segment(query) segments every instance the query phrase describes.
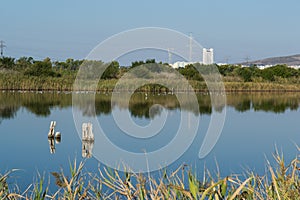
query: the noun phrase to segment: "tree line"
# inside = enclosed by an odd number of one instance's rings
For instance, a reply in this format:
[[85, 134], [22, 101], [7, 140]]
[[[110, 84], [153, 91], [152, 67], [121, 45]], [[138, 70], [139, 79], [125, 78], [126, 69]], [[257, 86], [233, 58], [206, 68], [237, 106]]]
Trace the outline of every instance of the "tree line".
[[[22, 57], [18, 59], [7, 57], [2, 57], [0, 60], [0, 69], [2, 70], [14, 71], [29, 77], [31, 76], [36, 77], [60, 77], [69, 75], [73, 75], [72, 78], [76, 74], [80, 67], [85, 62], [92, 62], [94, 66], [103, 65], [103, 61], [97, 61], [75, 60], [70, 58], [65, 61], [53, 61], [49, 58], [45, 58], [44, 60], [35, 60], [31, 57]], [[288, 67], [287, 65], [278, 65], [260, 70], [257, 66], [243, 67], [239, 65], [223, 65], [221, 66], [217, 66], [220, 73], [227, 81], [230, 76], [234, 81], [249, 82], [274, 82], [285, 79], [298, 79], [300, 74], [300, 70]], [[130, 66], [122, 66], [116, 61], [111, 62], [102, 75], [102, 79], [117, 79], [131, 69], [144, 64], [153, 64], [151, 70], [153, 72], [160, 73], [159, 67], [155, 68], [155, 64], [162, 64], [171, 68], [171, 67], [168, 63], [156, 62], [155, 59], [149, 59], [145, 61], [133, 61]], [[203, 81], [203, 79], [194, 65], [190, 64], [182, 68], [175, 69], [188, 80]], [[140, 73], [149, 73], [144, 71], [143, 71]], [[204, 65], [199, 67], [205, 67]]]

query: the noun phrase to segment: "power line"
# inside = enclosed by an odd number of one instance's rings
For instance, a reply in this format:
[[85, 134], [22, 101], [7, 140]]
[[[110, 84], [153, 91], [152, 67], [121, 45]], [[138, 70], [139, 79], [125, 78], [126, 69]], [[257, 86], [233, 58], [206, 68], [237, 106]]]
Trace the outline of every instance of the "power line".
[[1, 40], [0, 42], [1, 56], [2, 58], [3, 56], [3, 51], [6, 46], [4, 43], [5, 43], [5, 42]]

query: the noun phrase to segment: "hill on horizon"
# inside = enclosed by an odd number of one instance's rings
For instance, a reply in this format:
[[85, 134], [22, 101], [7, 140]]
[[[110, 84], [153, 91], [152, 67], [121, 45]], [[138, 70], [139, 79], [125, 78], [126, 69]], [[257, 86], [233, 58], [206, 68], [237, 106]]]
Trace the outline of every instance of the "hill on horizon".
[[246, 62], [240, 63], [238, 64], [247, 65], [270, 65], [285, 64], [289, 66], [291, 66], [300, 65], [300, 54], [296, 54], [296, 55], [287, 56], [273, 57], [259, 60]]

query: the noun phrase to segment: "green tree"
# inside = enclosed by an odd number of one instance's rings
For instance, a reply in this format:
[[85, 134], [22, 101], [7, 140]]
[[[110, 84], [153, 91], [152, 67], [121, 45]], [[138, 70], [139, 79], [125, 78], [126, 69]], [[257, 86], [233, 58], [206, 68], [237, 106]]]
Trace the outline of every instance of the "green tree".
[[1, 58], [0, 56], [0, 68], [12, 69], [15, 65], [15, 58], [7, 57], [3, 57]]
[[217, 67], [219, 68], [218, 69], [221, 74], [221, 75], [225, 76], [232, 75], [233, 72], [235, 72], [233, 71], [239, 67], [240, 66], [230, 65], [221, 65]]
[[298, 70], [291, 68], [286, 65], [277, 65], [272, 67], [271, 67], [261, 70], [261, 76], [266, 80], [271, 81], [275, 81], [275, 77], [287, 78], [294, 77], [299, 77], [300, 74]]
[[203, 79], [199, 72], [195, 67], [193, 64], [188, 64], [190, 65], [186, 65], [184, 68], [180, 68], [178, 69], [179, 73], [181, 73], [186, 79], [190, 80], [194, 80], [203, 81]]
[[152, 63], [156, 63], [155, 59], [147, 59], [145, 63], [147, 64]]
[[237, 68], [236, 73], [246, 82], [251, 82], [252, 80], [252, 74], [253, 70], [252, 70], [248, 67], [239, 67], [241, 68]]
[[24, 75], [35, 76], [42, 76], [59, 77], [60, 75], [60, 74], [53, 71], [52, 66], [52, 64], [50, 58], [47, 58], [42, 61], [35, 61], [31, 67], [25, 71]]
[[32, 65], [34, 61], [32, 57], [20, 57], [16, 62], [16, 68], [19, 69], [25, 69], [31, 67], [31, 65]]
[[131, 68], [132, 68], [145, 64], [145, 62], [143, 61], [134, 61], [133, 63], [132, 61]]
[[119, 72], [119, 67], [120, 67], [118, 62], [116, 61], [111, 62], [110, 64], [103, 73], [101, 78], [106, 79], [118, 78], [117, 77], [117, 76]]

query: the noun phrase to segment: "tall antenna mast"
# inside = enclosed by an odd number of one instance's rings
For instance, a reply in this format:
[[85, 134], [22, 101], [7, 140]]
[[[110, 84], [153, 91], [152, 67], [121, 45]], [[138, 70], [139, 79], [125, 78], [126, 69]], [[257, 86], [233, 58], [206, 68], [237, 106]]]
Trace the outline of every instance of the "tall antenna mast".
[[5, 43], [5, 42], [1, 40], [0, 42], [1, 56], [2, 58], [3, 56], [3, 49], [7, 46], [3, 44]]
[[225, 63], [228, 64], [229, 64], [229, 62], [230, 56], [226, 56], [225, 59]]
[[172, 52], [171, 51], [175, 49], [171, 48], [168, 48], [168, 64], [171, 64], [172, 56]]
[[250, 58], [248, 55], [245, 57], [245, 60], [248, 66]]
[[192, 60], [192, 40], [193, 40], [192, 36], [192, 32], [190, 32], [189, 41], [189, 62], [193, 61]]

